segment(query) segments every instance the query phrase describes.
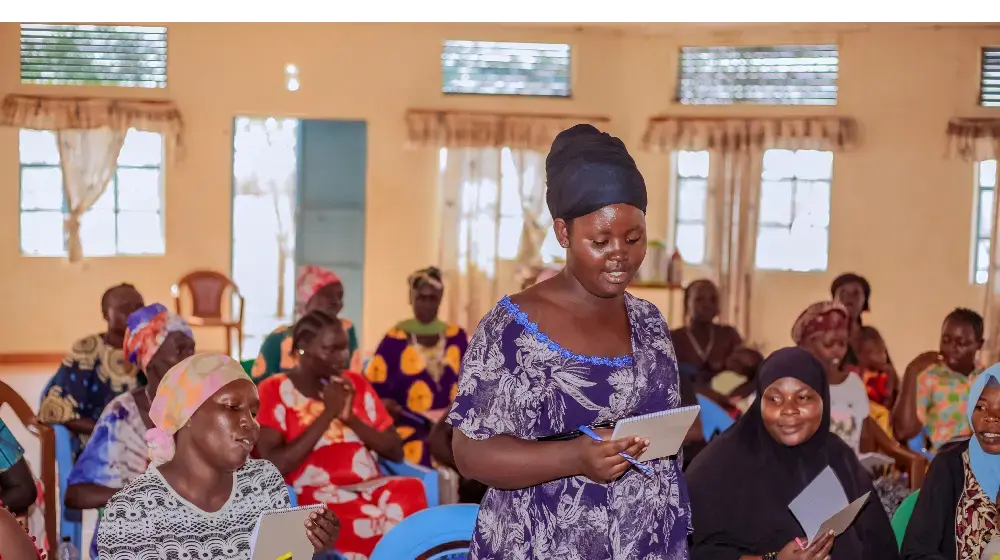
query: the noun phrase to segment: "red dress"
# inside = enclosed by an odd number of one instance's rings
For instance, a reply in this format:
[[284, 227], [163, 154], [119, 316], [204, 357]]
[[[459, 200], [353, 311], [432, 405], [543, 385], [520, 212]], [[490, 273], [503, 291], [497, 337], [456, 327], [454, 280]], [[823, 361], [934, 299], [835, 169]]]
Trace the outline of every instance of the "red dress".
[[[312, 452], [298, 468], [284, 479], [293, 486], [300, 505], [323, 503], [339, 517], [342, 529], [335, 549], [353, 560], [366, 560], [381, 537], [404, 518], [427, 507], [425, 490], [421, 481], [413, 478], [384, 476], [379, 468], [375, 454], [367, 449], [356, 433], [339, 420], [335, 420], [316, 444]], [[259, 385], [260, 406], [257, 418], [260, 425], [279, 431], [287, 442], [298, 438], [324, 410], [323, 402], [300, 394], [285, 374], [276, 374]], [[352, 408], [354, 415], [377, 430], [384, 431], [394, 424], [372, 387], [362, 375], [352, 372], [344, 372], [343, 377], [353, 383], [356, 391]]]

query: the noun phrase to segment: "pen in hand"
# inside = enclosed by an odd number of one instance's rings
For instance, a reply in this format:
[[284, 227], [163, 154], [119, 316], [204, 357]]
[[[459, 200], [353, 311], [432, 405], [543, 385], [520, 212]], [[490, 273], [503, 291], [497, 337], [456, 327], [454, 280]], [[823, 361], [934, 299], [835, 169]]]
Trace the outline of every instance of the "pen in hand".
[[[622, 452], [619, 454], [635, 467], [646, 475], [653, 476], [655, 473], [651, 467], [640, 462], [636, 459], [626, 453]], [[579, 430], [584, 434], [597, 441], [606, 441], [588, 426], [580, 426]]]

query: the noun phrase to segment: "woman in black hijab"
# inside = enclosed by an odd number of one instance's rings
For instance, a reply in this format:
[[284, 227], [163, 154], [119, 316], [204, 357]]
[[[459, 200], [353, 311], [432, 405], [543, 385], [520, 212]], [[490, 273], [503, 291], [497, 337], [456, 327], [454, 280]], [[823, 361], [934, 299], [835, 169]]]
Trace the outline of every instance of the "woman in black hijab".
[[764, 362], [757, 376], [759, 397], [734, 427], [712, 441], [687, 470], [693, 513], [692, 560], [891, 560], [898, 558], [898, 549], [888, 518], [876, 500], [870, 501], [847, 531], [834, 539], [827, 535], [821, 536], [802, 550], [795, 539], [802, 540], [803, 532], [787, 505], [827, 466], [831, 467], [843, 486], [848, 499], [852, 501], [873, 490], [872, 483], [851, 449], [830, 431], [829, 387], [823, 365], [806, 351], [799, 348], [785, 348], [775, 352]]

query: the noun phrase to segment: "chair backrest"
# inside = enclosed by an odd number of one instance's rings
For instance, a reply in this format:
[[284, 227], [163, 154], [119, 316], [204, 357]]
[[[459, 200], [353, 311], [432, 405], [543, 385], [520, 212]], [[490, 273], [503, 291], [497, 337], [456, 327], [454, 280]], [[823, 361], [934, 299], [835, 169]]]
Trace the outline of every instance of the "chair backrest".
[[[58, 467], [57, 471], [60, 496], [65, 498], [68, 486], [68, 479], [73, 468], [75, 452], [78, 440], [65, 426], [57, 424], [51, 426], [55, 434], [55, 457]], [[64, 502], [61, 506], [60, 531], [60, 538], [69, 537], [71, 541], [78, 550], [83, 550], [83, 540], [82, 511], [65, 507]]]
[[180, 301], [181, 292], [186, 290], [190, 294], [191, 304], [191, 316], [206, 319], [222, 319], [224, 305], [227, 293], [232, 292], [239, 293], [238, 287], [229, 277], [219, 272], [208, 270], [199, 270], [190, 273], [181, 278], [174, 287], [175, 309], [176, 313], [183, 314]]
[[441, 560], [445, 558], [453, 558], [464, 552], [468, 551], [474, 530], [479, 507], [471, 504], [460, 504], [434, 507], [416, 513], [405, 519], [385, 534], [376, 546], [369, 560], [397, 560], [401, 559], [428, 560]]
[[56, 470], [55, 435], [52, 427], [39, 421], [32, 409], [22, 397], [8, 385], [0, 381], [0, 409], [5, 404], [10, 406], [28, 431], [39, 439], [41, 452], [40, 463], [41, 478], [44, 491], [45, 519], [46, 538], [53, 547], [57, 544], [56, 501]]
[[709, 441], [714, 437], [724, 432], [735, 423], [722, 407], [707, 397], [697, 394], [698, 403], [701, 407], [700, 413], [705, 441]]
[[898, 507], [891, 520], [891, 524], [898, 546], [901, 548], [907, 526], [913, 512], [919, 493], [919, 489], [904, 499]]

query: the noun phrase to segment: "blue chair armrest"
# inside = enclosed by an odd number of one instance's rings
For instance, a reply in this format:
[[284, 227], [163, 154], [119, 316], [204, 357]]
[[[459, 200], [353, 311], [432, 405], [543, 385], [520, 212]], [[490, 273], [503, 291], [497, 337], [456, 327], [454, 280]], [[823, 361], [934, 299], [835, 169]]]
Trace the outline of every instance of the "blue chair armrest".
[[439, 484], [437, 471], [418, 465], [405, 462], [399, 463], [381, 459], [379, 464], [385, 472], [390, 475], [416, 478], [422, 481], [425, 488], [425, 492], [427, 497], [428, 507], [434, 507], [439, 505]]
[[[68, 478], [73, 468], [73, 445], [74, 437], [65, 426], [57, 424], [50, 425], [55, 432], [57, 473], [58, 482], [61, 500], [65, 498], [68, 485]], [[71, 541], [78, 549], [82, 551], [82, 511], [68, 508], [63, 504], [59, 504], [61, 512], [60, 525], [60, 537], [69, 537]], [[56, 540], [50, 537], [50, 543]]]
[[298, 506], [297, 497], [296, 493], [294, 489], [291, 485], [286, 485], [287, 489], [289, 493], [290, 502], [290, 506], [294, 508]]

